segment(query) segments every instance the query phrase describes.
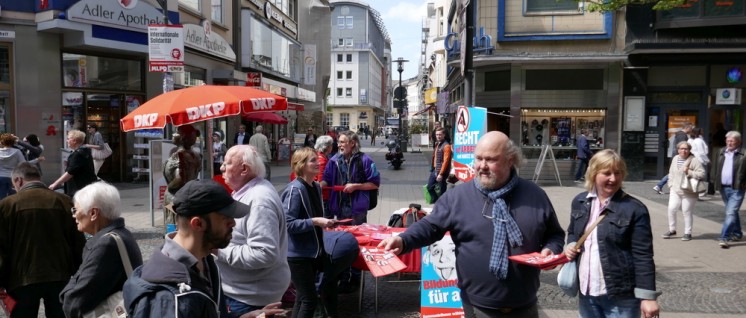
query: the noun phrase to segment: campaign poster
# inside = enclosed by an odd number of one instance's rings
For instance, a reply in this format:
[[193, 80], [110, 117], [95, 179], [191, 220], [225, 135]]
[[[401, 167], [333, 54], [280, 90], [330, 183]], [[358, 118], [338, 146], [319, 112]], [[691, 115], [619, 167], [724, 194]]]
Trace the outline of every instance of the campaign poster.
[[465, 182], [469, 181], [474, 177], [475, 173], [473, 166], [474, 156], [474, 152], [478, 139], [486, 133], [486, 119], [487, 112], [486, 108], [459, 106], [455, 116], [456, 120], [454, 130], [453, 147], [454, 151], [452, 166], [455, 172], [455, 176], [461, 181]]
[[422, 256], [421, 267], [421, 318], [448, 317], [452, 317], [457, 318], [464, 317], [460, 295], [460, 291], [457, 285], [457, 273], [455, 267], [456, 266], [455, 245], [450, 236], [450, 234], [446, 234], [442, 239], [425, 248], [421, 249]]

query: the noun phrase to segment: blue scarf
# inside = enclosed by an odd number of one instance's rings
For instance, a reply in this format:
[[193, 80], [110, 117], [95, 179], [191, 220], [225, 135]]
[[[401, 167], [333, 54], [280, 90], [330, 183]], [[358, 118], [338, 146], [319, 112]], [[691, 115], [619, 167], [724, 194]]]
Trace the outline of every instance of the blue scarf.
[[507, 278], [509, 261], [508, 254], [507, 241], [510, 241], [511, 246], [522, 246], [522, 235], [515, 221], [509, 213], [508, 208], [504, 198], [518, 184], [518, 176], [512, 169], [510, 181], [501, 188], [494, 191], [483, 189], [476, 178], [474, 180], [474, 186], [493, 201], [492, 220], [494, 227], [493, 241], [489, 266], [490, 272], [495, 275], [498, 279], [503, 280]]

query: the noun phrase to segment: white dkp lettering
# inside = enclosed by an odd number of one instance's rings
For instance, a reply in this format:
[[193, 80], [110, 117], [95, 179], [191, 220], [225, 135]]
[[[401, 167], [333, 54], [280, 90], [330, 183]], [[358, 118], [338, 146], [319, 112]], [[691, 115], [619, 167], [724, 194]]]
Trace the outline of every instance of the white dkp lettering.
[[187, 115], [190, 120], [194, 120], [202, 118], [211, 117], [220, 115], [225, 108], [225, 102], [219, 102], [217, 103], [209, 104], [193, 107], [186, 108]]
[[253, 110], [271, 110], [276, 102], [274, 98], [256, 98], [251, 100], [253, 106]]
[[158, 115], [157, 113], [150, 113], [152, 114], [135, 115], [134, 118], [134, 126], [137, 127], [143, 127], [152, 126], [157, 119]]

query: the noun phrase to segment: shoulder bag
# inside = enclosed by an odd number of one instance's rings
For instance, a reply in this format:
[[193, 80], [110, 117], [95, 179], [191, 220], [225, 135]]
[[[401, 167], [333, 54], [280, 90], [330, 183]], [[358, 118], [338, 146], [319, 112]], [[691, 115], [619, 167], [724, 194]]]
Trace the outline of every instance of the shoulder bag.
[[92, 157], [97, 160], [103, 160], [111, 156], [112, 152], [113, 152], [108, 143], [104, 143], [104, 144], [105, 145], [101, 146], [101, 149], [97, 149], [91, 148], [92, 153]]
[[[83, 315], [83, 318], [124, 318], [128, 317], [124, 304], [122, 291], [119, 291], [111, 295], [97, 306], [94, 310]], [[127, 277], [130, 278], [132, 271], [132, 266], [127, 252], [123, 242], [118, 234], [112, 232], [106, 235], [108, 235], [115, 239], [117, 246]]]
[[[579, 284], [577, 262], [577, 258], [563, 265], [558, 274], [557, 279], [558, 285], [563, 291], [567, 295], [574, 298], [577, 294], [579, 289]], [[587, 238], [595, 228], [606, 215], [603, 211], [602, 213], [594, 223], [586, 231], [577, 242], [575, 246], [582, 246]]]

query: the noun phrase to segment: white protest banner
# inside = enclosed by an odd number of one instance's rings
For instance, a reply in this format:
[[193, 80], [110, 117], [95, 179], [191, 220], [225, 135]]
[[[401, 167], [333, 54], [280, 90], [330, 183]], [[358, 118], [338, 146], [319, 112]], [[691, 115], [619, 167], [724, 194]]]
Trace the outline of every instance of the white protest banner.
[[149, 68], [149, 72], [184, 72], [184, 46], [183, 25], [148, 25]]

